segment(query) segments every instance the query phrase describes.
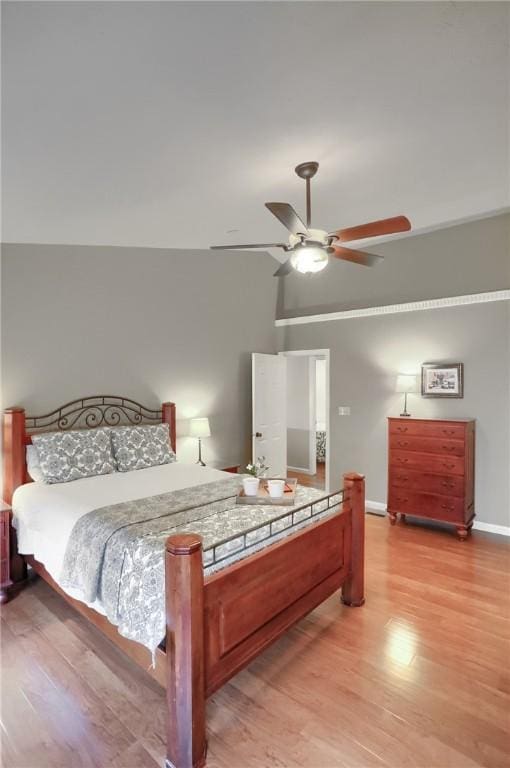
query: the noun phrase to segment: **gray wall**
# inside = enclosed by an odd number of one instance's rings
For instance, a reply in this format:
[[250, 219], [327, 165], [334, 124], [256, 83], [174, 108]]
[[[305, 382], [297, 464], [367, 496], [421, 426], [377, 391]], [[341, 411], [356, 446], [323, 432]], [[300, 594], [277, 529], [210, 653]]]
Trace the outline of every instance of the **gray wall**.
[[[427, 417], [473, 416], [477, 421], [476, 464], [476, 504], [478, 520], [501, 525], [510, 525], [509, 471], [510, 463], [510, 302], [491, 303], [278, 328], [278, 346], [279, 350], [329, 348], [331, 352], [331, 462], [332, 478], [351, 468], [366, 473], [368, 500], [385, 503], [387, 482], [386, 416], [400, 414], [403, 396], [395, 394], [396, 375], [400, 372], [418, 372], [422, 363], [429, 361], [462, 361], [465, 367], [465, 391], [463, 400], [422, 399], [419, 395], [409, 395], [410, 413]], [[384, 246], [388, 270], [353, 268], [348, 277], [340, 270], [334, 280], [333, 264], [326, 271], [330, 277], [321, 284], [293, 277], [284, 281], [283, 298], [295, 315], [356, 306], [365, 306], [510, 288], [509, 215], [493, 218], [402, 240]], [[351, 405], [351, 417], [338, 417], [338, 405]], [[382, 253], [382, 244], [373, 249]]]
[[510, 288], [510, 213], [492, 217], [390, 242], [366, 246], [366, 250], [384, 256], [384, 261], [371, 269], [335, 259], [322, 273], [306, 280], [295, 273], [286, 278], [278, 312], [278, 317], [291, 317], [297, 315], [340, 310], [470, 294], [506, 288]]
[[[431, 416], [471, 416], [477, 418], [476, 493], [479, 520], [509, 525], [509, 484], [510, 384], [509, 365], [510, 307], [506, 302], [298, 326], [274, 330], [276, 280], [271, 277], [275, 262], [266, 255], [128, 248], [31, 245], [4, 245], [2, 260], [2, 405], [22, 404], [33, 412], [43, 412], [69, 399], [98, 392], [121, 393], [154, 405], [165, 399], [176, 400], [181, 418], [210, 414], [213, 437], [204, 444], [205, 459], [246, 460], [250, 454], [250, 352], [327, 348], [331, 349], [331, 477], [351, 468], [367, 473], [367, 498], [384, 503], [386, 495], [386, 416], [399, 414], [402, 398], [393, 391], [398, 371], [417, 369], [425, 361], [462, 361], [465, 365], [465, 398], [457, 401], [423, 400], [417, 395], [409, 397], [412, 414]], [[372, 305], [391, 295], [391, 301], [417, 299], [414, 289], [420, 288], [420, 298], [508, 287], [508, 217], [500, 217], [394, 243], [399, 262], [406, 264], [406, 242], [410, 253], [429, 251], [424, 244], [433, 237], [442, 261], [415, 282], [410, 278], [394, 293], [392, 273], [365, 270], [368, 275], [380, 275], [371, 285]], [[334, 295], [358, 297], [355, 283], [344, 284], [340, 277], [323, 287], [323, 310]], [[314, 279], [300, 279], [297, 300], [304, 308], [320, 299]], [[196, 445], [188, 438], [180, 439], [179, 457], [194, 461]], [[337, 405], [351, 405], [351, 417], [337, 417]], [[442, 280], [453, 273], [457, 279], [442, 290]], [[485, 231], [484, 238], [468, 237], [470, 231]]]
[[[249, 458], [251, 425], [251, 351], [271, 352], [275, 349], [274, 324], [276, 281], [272, 276], [274, 261], [266, 254], [242, 254], [125, 248], [34, 245], [3, 245], [2, 272], [2, 325], [3, 405], [24, 405], [31, 413], [42, 413], [76, 397], [99, 393], [122, 394], [153, 406], [164, 400], [175, 400], [181, 419], [205, 414], [211, 417], [212, 438], [204, 441], [204, 458], [241, 462]], [[196, 460], [196, 442], [184, 437], [178, 446], [180, 458]]]
[[[509, 434], [510, 413], [509, 408], [509, 302], [468, 306], [290, 327], [279, 330], [281, 350], [330, 348], [331, 445], [331, 472], [337, 483], [342, 472], [352, 469], [366, 474], [367, 499], [385, 504], [387, 483], [387, 416], [399, 416], [404, 397], [395, 393], [396, 375], [401, 370], [418, 370], [423, 361], [460, 361], [464, 362], [465, 382], [464, 398], [457, 400], [423, 399], [418, 395], [409, 395], [408, 408], [413, 415], [427, 417], [452, 417], [463, 416], [476, 418], [476, 508], [478, 520], [510, 526], [508, 477], [510, 468]], [[351, 405], [351, 417], [337, 416], [338, 405]]]

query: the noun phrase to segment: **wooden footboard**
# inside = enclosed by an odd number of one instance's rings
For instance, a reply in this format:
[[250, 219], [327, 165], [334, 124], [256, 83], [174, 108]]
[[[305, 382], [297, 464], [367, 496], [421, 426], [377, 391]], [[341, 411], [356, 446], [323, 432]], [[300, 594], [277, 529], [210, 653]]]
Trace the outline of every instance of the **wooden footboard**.
[[168, 703], [167, 768], [198, 768], [205, 764], [206, 745], [205, 724], [205, 699], [241, 669], [288, 628], [341, 587], [343, 603], [359, 607], [364, 601], [364, 477], [353, 473], [344, 476], [344, 495], [341, 511], [290, 536], [204, 580], [201, 538], [192, 534], [171, 536], [166, 544], [167, 660], [167, 697]]

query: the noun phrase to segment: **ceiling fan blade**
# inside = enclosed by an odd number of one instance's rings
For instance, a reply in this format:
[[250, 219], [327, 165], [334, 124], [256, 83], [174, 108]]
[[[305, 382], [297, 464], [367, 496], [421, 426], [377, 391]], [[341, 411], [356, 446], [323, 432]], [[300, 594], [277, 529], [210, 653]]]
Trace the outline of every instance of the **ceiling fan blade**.
[[289, 258], [286, 262], [282, 263], [280, 267], [278, 269], [274, 274], [273, 276], [277, 277], [281, 277], [286, 275], [293, 271], [293, 267]]
[[349, 228], [337, 230], [335, 234], [338, 239], [343, 242], [384, 235], [407, 231], [411, 230], [411, 223], [404, 215], [391, 218], [385, 219], [375, 221]]
[[276, 247], [283, 248], [287, 248], [289, 244], [283, 243], [259, 243], [257, 244], [240, 244], [234, 245], [230, 244], [226, 245], [220, 245], [210, 246], [210, 249], [215, 250], [228, 250], [232, 249], [234, 250], [247, 249], [270, 248]]
[[366, 252], [333, 245], [333, 256], [340, 259], [350, 261], [357, 264], [370, 267], [375, 265], [379, 262], [383, 260], [383, 257], [378, 255], [372, 254]]
[[293, 234], [297, 236], [301, 234], [306, 235], [308, 231], [306, 226], [294, 209], [289, 203], [273, 202], [268, 202], [264, 204], [272, 214]]

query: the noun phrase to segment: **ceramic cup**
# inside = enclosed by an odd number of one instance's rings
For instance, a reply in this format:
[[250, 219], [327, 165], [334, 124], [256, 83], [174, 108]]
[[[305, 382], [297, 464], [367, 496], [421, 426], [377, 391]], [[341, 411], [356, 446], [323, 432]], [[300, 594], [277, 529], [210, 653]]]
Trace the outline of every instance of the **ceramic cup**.
[[268, 480], [267, 483], [269, 494], [272, 498], [281, 498], [284, 494], [284, 489], [285, 481], [277, 479], [272, 480]]
[[259, 478], [253, 477], [243, 478], [243, 486], [244, 492], [246, 496], [256, 496], [258, 492], [259, 484]]

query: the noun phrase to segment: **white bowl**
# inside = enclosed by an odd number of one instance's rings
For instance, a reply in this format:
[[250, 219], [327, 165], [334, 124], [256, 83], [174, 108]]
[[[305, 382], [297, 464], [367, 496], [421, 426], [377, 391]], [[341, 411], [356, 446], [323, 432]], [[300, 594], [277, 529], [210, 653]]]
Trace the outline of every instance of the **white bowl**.
[[248, 478], [243, 478], [243, 486], [244, 492], [246, 496], [256, 496], [258, 492], [259, 486], [259, 478], [253, 477]]
[[269, 494], [272, 498], [281, 498], [284, 494], [284, 488], [285, 484], [284, 480], [275, 479], [271, 480], [268, 480], [267, 483]]

